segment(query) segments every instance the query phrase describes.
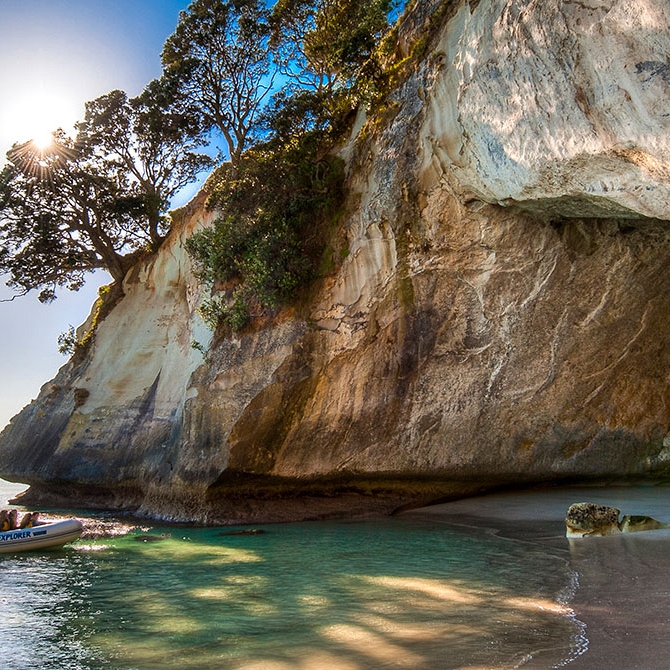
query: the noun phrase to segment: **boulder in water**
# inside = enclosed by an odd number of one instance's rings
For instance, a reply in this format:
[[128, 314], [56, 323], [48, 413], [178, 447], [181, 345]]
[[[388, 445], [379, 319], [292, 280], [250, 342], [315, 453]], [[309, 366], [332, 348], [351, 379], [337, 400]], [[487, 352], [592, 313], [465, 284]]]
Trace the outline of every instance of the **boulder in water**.
[[591, 536], [604, 536], [622, 533], [629, 533], [670, 528], [670, 525], [661, 522], [649, 516], [643, 515], [626, 515], [619, 521], [620, 510], [595, 503], [583, 502], [571, 505], [566, 514], [566, 537], [571, 538]]
[[620, 533], [619, 520], [620, 510], [608, 506], [587, 502], [582, 502], [571, 505], [566, 514], [566, 537], [570, 538], [590, 536], [606, 536]]

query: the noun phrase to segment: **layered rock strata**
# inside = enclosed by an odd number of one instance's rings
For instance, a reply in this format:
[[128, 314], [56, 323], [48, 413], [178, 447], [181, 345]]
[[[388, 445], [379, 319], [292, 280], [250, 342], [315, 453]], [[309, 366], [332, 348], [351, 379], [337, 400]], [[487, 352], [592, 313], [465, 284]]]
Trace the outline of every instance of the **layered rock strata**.
[[0, 476], [31, 484], [33, 500], [125, 507], [155, 516], [211, 522], [311, 518], [333, 514], [386, 512], [400, 505], [467, 493], [495, 485], [573, 478], [666, 476], [670, 462], [670, 352], [667, 316], [670, 312], [670, 119], [666, 104], [670, 88], [670, 7], [659, 0], [484, 0], [458, 3], [424, 0], [406, 17], [399, 29], [398, 56], [416, 57], [425, 44], [425, 55], [371, 119], [361, 117], [343, 154], [348, 166], [347, 255], [335, 274], [315, 282], [299, 305], [238, 335], [212, 337], [196, 312], [203, 297], [183, 245], [189, 234], [213, 221], [200, 196], [179, 214], [174, 232], [158, 254], [125, 277], [124, 297], [98, 327], [86, 359], [70, 361], [0, 436]]

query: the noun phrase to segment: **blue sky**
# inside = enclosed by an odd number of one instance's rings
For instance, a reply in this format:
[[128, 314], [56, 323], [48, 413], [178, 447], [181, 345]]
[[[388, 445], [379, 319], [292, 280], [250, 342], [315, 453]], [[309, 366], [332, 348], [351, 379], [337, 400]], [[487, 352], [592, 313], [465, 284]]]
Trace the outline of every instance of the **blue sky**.
[[[175, 30], [180, 10], [187, 7], [189, 0], [0, 0], [0, 165], [13, 141], [25, 141], [60, 126], [67, 128], [83, 117], [84, 103], [114, 89], [122, 89], [132, 96], [137, 95], [149, 81], [160, 74], [160, 53], [165, 39]], [[33, 294], [0, 305], [0, 429], [37, 394], [41, 386], [52, 378], [67, 359], [57, 352], [57, 336], [72, 324], [76, 326], [84, 321], [97, 294], [97, 287], [109, 280], [100, 272], [78, 293], [63, 291], [52, 305], [42, 305]], [[12, 296], [2, 280], [0, 284], [0, 300]]]

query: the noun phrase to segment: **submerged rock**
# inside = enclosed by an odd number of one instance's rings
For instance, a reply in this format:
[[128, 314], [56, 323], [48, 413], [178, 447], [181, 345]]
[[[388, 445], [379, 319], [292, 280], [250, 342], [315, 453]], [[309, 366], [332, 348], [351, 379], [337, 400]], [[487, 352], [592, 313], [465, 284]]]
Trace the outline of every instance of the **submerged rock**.
[[138, 542], [149, 543], [157, 542], [165, 540], [171, 537], [169, 534], [163, 534], [159, 535], [151, 534], [142, 534], [134, 537], [133, 539]]
[[625, 515], [622, 519], [619, 525], [622, 532], [627, 533], [670, 528], [670, 525], [658, 521], [650, 516], [642, 515]]
[[226, 531], [217, 534], [220, 536], [251, 536], [264, 534], [268, 531], [261, 529], [251, 528], [253, 529], [245, 529]]

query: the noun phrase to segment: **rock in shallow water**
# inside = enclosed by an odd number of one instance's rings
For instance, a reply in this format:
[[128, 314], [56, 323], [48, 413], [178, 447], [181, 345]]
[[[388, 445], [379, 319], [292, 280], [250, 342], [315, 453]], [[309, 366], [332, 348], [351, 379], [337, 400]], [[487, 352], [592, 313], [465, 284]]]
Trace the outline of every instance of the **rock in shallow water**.
[[595, 503], [583, 502], [571, 505], [567, 512], [565, 521], [566, 525], [566, 537], [581, 537], [597, 535], [602, 536], [617, 534], [621, 532], [619, 525], [619, 518], [620, 510]]
[[571, 505], [566, 514], [566, 537], [570, 538], [592, 536], [603, 536], [670, 528], [670, 525], [661, 522], [649, 516], [643, 515], [626, 515], [619, 521], [620, 509], [594, 503], [583, 502]]
[[156, 542], [162, 541], [169, 538], [171, 536], [168, 534], [155, 535], [153, 534], [143, 534], [134, 537], [133, 539], [136, 541], [145, 543]]
[[627, 533], [662, 529], [670, 527], [669, 525], [658, 521], [650, 516], [642, 515], [625, 515], [622, 519], [619, 525], [622, 532]]

